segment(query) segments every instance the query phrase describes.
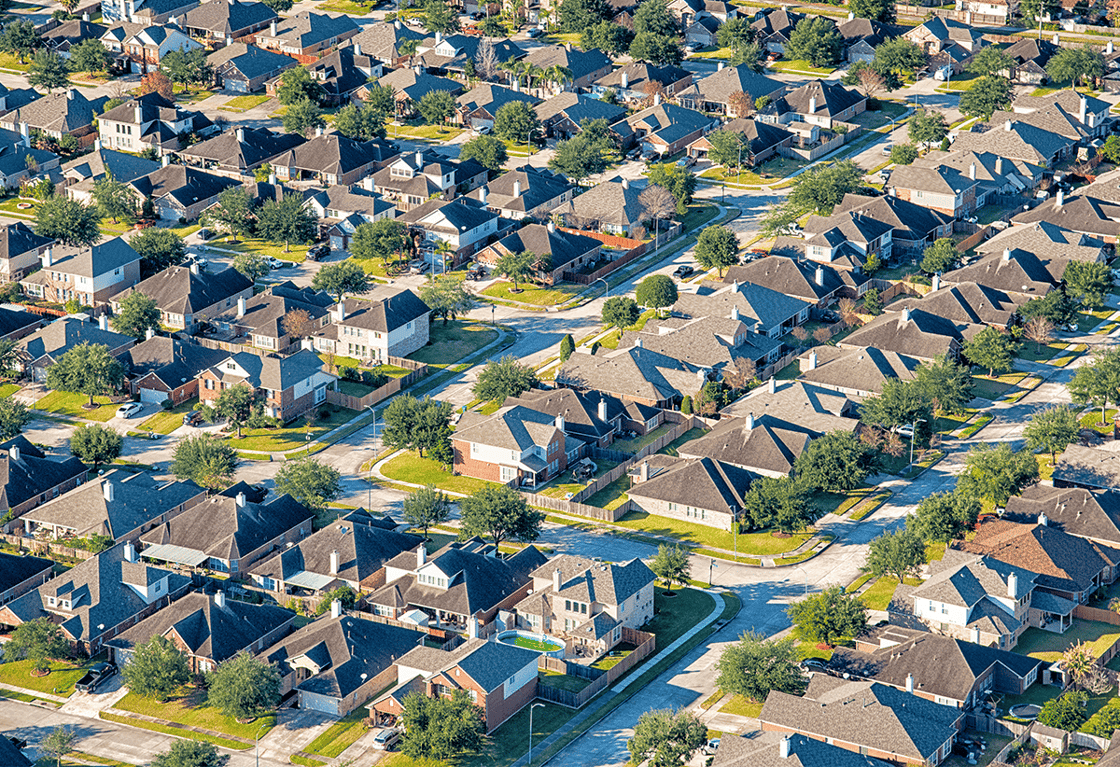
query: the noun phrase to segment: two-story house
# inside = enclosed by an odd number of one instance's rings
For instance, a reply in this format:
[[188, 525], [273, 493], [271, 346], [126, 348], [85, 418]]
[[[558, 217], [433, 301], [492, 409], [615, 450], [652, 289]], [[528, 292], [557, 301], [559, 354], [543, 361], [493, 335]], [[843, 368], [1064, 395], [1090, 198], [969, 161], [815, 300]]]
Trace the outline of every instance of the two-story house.
[[77, 88], [68, 88], [44, 96], [7, 112], [0, 117], [0, 128], [25, 133], [30, 129], [35, 129], [57, 140], [64, 135], [75, 136], [87, 146], [95, 139], [88, 137], [95, 132], [93, 124], [96, 115], [102, 112], [109, 97], [103, 96], [88, 98]]
[[347, 15], [332, 15], [303, 11], [292, 16], [272, 21], [267, 30], [262, 30], [254, 34], [255, 43], [262, 48], [276, 51], [289, 56], [314, 56], [342, 43], [358, 34], [360, 27]]
[[55, 240], [37, 234], [25, 222], [19, 221], [0, 225], [0, 283], [20, 282], [34, 267], [40, 264], [42, 256]]
[[975, 210], [978, 180], [954, 168], [946, 166], [925, 167], [920, 165], [896, 166], [889, 179], [887, 187], [892, 195], [956, 218], [968, 216]]
[[370, 361], [374, 364], [387, 363], [390, 356], [403, 357], [420, 349], [428, 343], [430, 309], [412, 290], [383, 286], [360, 298], [342, 298], [332, 313], [332, 322], [312, 335], [312, 343], [317, 351]]
[[[502, 407], [491, 416], [476, 416], [465, 414], [452, 438], [455, 473], [501, 483], [517, 480], [518, 484], [531, 487], [544, 483], [566, 470], [569, 460], [578, 457], [578, 452], [567, 453], [563, 416], [554, 417], [520, 406]], [[577, 442], [576, 451], [583, 445]]]
[[200, 6], [185, 13], [181, 20], [183, 29], [192, 37], [205, 43], [224, 44], [247, 37], [266, 28], [280, 17], [266, 3], [249, 0], [209, 0]]
[[398, 212], [397, 208], [373, 190], [374, 179], [367, 176], [360, 185], [342, 186], [332, 186], [308, 198], [308, 206], [319, 218], [319, 232], [328, 238], [333, 249], [347, 250], [356, 228], [365, 223], [372, 223], [385, 218], [395, 218]]
[[66, 317], [60, 318], [19, 339], [16, 346], [19, 356], [17, 363], [24, 375], [37, 382], [45, 382], [47, 374], [47, 369], [62, 356], [75, 347], [84, 344], [104, 346], [113, 357], [122, 357], [135, 343], [135, 337], [114, 332], [108, 328], [108, 314], [101, 314], [96, 323], [85, 321], [77, 317]]
[[177, 154], [185, 163], [197, 165], [210, 171], [235, 177], [247, 175], [257, 168], [305, 142], [304, 136], [294, 133], [280, 133], [264, 128], [238, 126], [231, 130], [224, 132], [180, 150]]
[[458, 266], [483, 248], [491, 238], [512, 227], [513, 223], [486, 209], [481, 202], [468, 198], [458, 198], [452, 201], [432, 199], [407, 212], [399, 218], [422, 236], [421, 249], [435, 251], [442, 242], [451, 249], [448, 258], [451, 265]]
[[101, 146], [134, 153], [138, 153], [151, 146], [160, 154], [177, 151], [182, 145], [179, 136], [190, 134], [202, 136], [217, 132], [218, 128], [209, 120], [199, 113], [181, 109], [158, 93], [153, 92], [124, 102], [102, 114], [97, 120]]
[[527, 165], [509, 171], [471, 193], [470, 196], [483, 202], [489, 210], [510, 219], [519, 220], [527, 217], [540, 220], [548, 218], [554, 209], [565, 204], [574, 197], [574, 188], [564, 177], [545, 168], [534, 168]]
[[48, 459], [42, 450], [21, 435], [16, 436], [0, 444], [0, 496], [3, 504], [8, 510], [4, 515], [10, 520], [0, 526], [0, 530], [11, 532], [18, 529], [21, 515], [81, 485], [87, 478], [89, 470], [80, 460], [71, 456], [63, 460]]
[[115, 53], [120, 53], [143, 69], [158, 67], [163, 58], [172, 52], [193, 50], [202, 48], [200, 43], [192, 39], [182, 30], [172, 23], [167, 25], [136, 26], [129, 23], [122, 23], [109, 28], [102, 36], [101, 40], [108, 50]]
[[436, 153], [419, 150], [415, 152], [400, 154], [373, 175], [374, 190], [394, 203], [402, 211], [408, 211], [437, 196], [449, 199], [455, 196], [457, 188], [461, 185], [467, 189], [473, 189], [488, 178], [487, 170], [472, 160], [458, 162]]
[[224, 313], [241, 300], [247, 300], [253, 296], [253, 282], [236, 270], [229, 268], [216, 272], [205, 270], [196, 262], [188, 266], [173, 266], [155, 274], [109, 299], [114, 312], [119, 312], [124, 299], [133, 293], [139, 293], [154, 300], [160, 312], [160, 321], [165, 327], [192, 332], [199, 323]]
[[117, 237], [89, 246], [54, 246], [45, 248], [41, 257], [41, 268], [19, 282], [28, 294], [48, 301], [63, 303], [72, 299], [91, 306], [100, 306], [123, 289], [136, 284], [140, 278], [140, 255], [121, 237]]
[[315, 328], [323, 327], [329, 320], [329, 309], [335, 302], [327, 293], [309, 287], [299, 288], [292, 283], [287, 281], [274, 285], [247, 300], [239, 299], [235, 310], [222, 314], [212, 320], [208, 337], [223, 344], [223, 348], [233, 349], [242, 345], [251, 346], [273, 352], [284, 353], [300, 339], [293, 337], [285, 319], [294, 310], [305, 312]]
[[169, 156], [164, 156], [164, 166], [158, 170], [129, 182], [139, 201], [150, 201], [158, 217], [166, 221], [195, 220], [207, 209], [217, 203], [222, 192], [240, 185], [240, 181], [231, 178], [210, 173], [194, 167], [169, 163]]
[[198, 396], [199, 381], [198, 377], [203, 371], [220, 363], [228, 356], [228, 352], [219, 349], [209, 348], [196, 343], [166, 336], [153, 335], [129, 349], [121, 358], [126, 365], [126, 375], [131, 393], [141, 401], [159, 404], [169, 400], [176, 406]]
[[681, 294], [674, 306], [675, 311], [692, 318], [707, 317], [728, 317], [746, 324], [752, 332], [774, 339], [786, 334], [794, 327], [808, 321], [811, 304], [801, 299], [785, 295], [774, 290], [750, 283], [733, 284], [703, 287], [695, 293]]
[[889, 263], [893, 250], [893, 226], [871, 217], [865, 217], [859, 211], [836, 213], [828, 217], [811, 216], [805, 224], [804, 233], [804, 246], [805, 256], [808, 260], [851, 271], [862, 271], [869, 258], [876, 256], [881, 264]]
[[659, 66], [645, 62], [635, 62], [612, 71], [608, 74], [595, 80], [591, 88], [591, 94], [600, 99], [609, 91], [613, 91], [618, 99], [625, 102], [636, 102], [659, 95], [664, 99], [672, 99], [692, 85], [693, 79], [692, 73], [678, 67], [670, 65]]
[[302, 349], [291, 355], [282, 357], [272, 355], [263, 357], [249, 352], [237, 352], [218, 365], [208, 369], [199, 376], [199, 393], [201, 402], [208, 403], [217, 399], [223, 390], [235, 385], [247, 385], [263, 398], [265, 412], [270, 416], [290, 421], [326, 400], [326, 391], [338, 378], [324, 369], [324, 364], [317, 354], [307, 349]]
[[399, 153], [395, 145], [381, 140], [362, 142], [334, 133], [320, 133], [312, 139], [274, 158], [271, 163], [280, 181], [314, 179], [327, 186], [341, 185], [347, 186], [382, 168]]

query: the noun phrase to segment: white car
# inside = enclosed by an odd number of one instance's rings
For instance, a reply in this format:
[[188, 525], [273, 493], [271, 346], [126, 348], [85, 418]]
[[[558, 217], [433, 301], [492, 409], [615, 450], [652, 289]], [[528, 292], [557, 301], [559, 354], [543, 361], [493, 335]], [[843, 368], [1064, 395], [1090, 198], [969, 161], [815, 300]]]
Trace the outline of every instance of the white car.
[[139, 413], [143, 408], [142, 404], [134, 402], [119, 406], [115, 416], [127, 419]]
[[283, 261], [279, 259], [273, 257], [269, 257], [265, 260], [270, 269], [279, 269], [284, 267], [288, 262]]
[[374, 737], [373, 748], [379, 750], [389, 751], [400, 741], [400, 731], [394, 728], [385, 728]]

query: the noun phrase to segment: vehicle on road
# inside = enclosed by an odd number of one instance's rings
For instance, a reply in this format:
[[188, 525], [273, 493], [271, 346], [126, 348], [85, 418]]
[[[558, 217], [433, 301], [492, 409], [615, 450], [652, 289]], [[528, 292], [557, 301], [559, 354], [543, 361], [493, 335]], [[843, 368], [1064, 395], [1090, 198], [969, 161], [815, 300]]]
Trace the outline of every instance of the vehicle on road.
[[827, 663], [819, 658], [807, 658], [800, 663], [799, 665], [802, 671], [811, 671], [822, 672], [827, 670]]
[[374, 738], [373, 743], [373, 748], [377, 750], [389, 751], [399, 743], [401, 735], [399, 730], [395, 728], [385, 728], [378, 733]]
[[690, 265], [686, 264], [682, 264], [673, 272], [673, 276], [680, 278], [684, 278], [694, 273], [695, 269]]
[[278, 259], [274, 257], [267, 257], [266, 262], [270, 269], [280, 269], [291, 265], [291, 262]]
[[203, 421], [203, 417], [200, 411], [191, 411], [184, 413], [182, 421], [184, 426], [199, 426]]
[[197, 235], [199, 239], [205, 241], [210, 239], [212, 235], [211, 231], [206, 228], [202, 228], [198, 230]]
[[316, 261], [329, 255], [331, 251], [331, 247], [327, 244], [318, 244], [307, 249], [306, 256], [308, 260]]
[[543, 30], [538, 27], [531, 28], [527, 33], [529, 37], [534, 39], [541, 36], [543, 34]]
[[885, 156], [890, 156], [892, 151], [893, 145], [891, 144], [885, 144], [882, 149], [882, 154]]
[[117, 669], [115, 665], [107, 662], [101, 662], [93, 665], [87, 673], [76, 683], [75, 688], [81, 692], [94, 692], [97, 686], [116, 673]]
[[121, 405], [116, 412], [117, 417], [128, 419], [139, 413], [143, 408], [142, 403], [133, 402]]

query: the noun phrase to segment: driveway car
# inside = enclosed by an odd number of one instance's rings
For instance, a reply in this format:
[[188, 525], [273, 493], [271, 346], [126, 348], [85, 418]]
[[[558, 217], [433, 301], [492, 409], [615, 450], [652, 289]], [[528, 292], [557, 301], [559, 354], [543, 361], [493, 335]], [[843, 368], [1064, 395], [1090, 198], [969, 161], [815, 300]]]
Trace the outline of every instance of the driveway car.
[[116, 412], [117, 417], [128, 419], [139, 413], [143, 408], [141, 403], [132, 402], [121, 405]]
[[75, 684], [75, 688], [81, 692], [94, 692], [97, 686], [116, 673], [117, 669], [113, 664], [106, 662], [101, 662], [93, 665], [87, 673]]
[[689, 276], [694, 273], [695, 269], [691, 266], [686, 264], [682, 264], [673, 272], [673, 276], [680, 278], [683, 278]]
[[184, 413], [182, 421], [184, 426], [199, 426], [203, 421], [202, 414], [198, 411], [188, 411], [190, 412]]
[[378, 750], [390, 751], [400, 740], [400, 731], [394, 728], [385, 728], [374, 737], [373, 748]]

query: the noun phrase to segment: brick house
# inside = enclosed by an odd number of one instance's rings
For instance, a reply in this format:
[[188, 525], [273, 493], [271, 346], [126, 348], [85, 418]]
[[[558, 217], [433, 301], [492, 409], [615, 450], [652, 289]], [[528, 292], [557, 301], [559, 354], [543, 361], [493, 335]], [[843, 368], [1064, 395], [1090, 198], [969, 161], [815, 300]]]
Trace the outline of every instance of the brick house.
[[121, 358], [135, 343], [135, 338], [108, 330], [108, 315], [101, 315], [97, 324], [72, 317], [63, 317], [20, 339], [17, 345], [21, 358], [20, 363], [23, 374], [36, 382], [45, 382], [48, 368], [63, 355], [77, 346], [84, 344], [106, 346], [111, 356]]
[[20, 283], [28, 294], [51, 302], [64, 303], [72, 299], [95, 307], [103, 304], [120, 291], [140, 281], [140, 256], [122, 237], [115, 237], [87, 247], [56, 246], [46, 248], [41, 257], [42, 268], [22, 279]]
[[42, 451], [22, 435], [16, 436], [0, 444], [0, 477], [4, 477], [0, 489], [0, 506], [7, 509], [9, 521], [0, 526], [0, 531], [9, 532], [20, 524], [16, 521], [25, 513], [79, 486], [87, 479], [89, 469], [74, 456], [62, 461], [49, 460]]
[[44, 583], [52, 577], [54, 564], [51, 560], [28, 555], [16, 555], [0, 551], [0, 607]]
[[123, 300], [135, 291], [154, 300], [159, 311], [161, 323], [168, 328], [193, 332], [200, 322], [217, 316], [234, 306], [241, 299], [251, 298], [254, 293], [253, 281], [231, 268], [216, 272], [204, 271], [196, 262], [188, 266], [172, 266], [151, 276], [109, 299], [114, 312], [119, 312]]
[[302, 349], [287, 357], [261, 356], [247, 352], [236, 353], [218, 365], [210, 368], [199, 375], [199, 398], [205, 404], [218, 399], [222, 391], [232, 386], [246, 384], [264, 398], [266, 414], [290, 421], [326, 400], [326, 390], [338, 377], [325, 371], [322, 360], [313, 351]]
[[495, 482], [511, 482], [530, 487], [546, 482], [565, 471], [570, 460], [578, 458], [579, 442], [570, 456], [567, 451], [563, 416], [554, 417], [519, 406], [501, 408], [492, 415], [475, 417], [465, 414], [452, 438], [455, 473]]
[[650, 514], [730, 531], [743, 506], [743, 499], [754, 477], [752, 473], [735, 465], [705, 457], [697, 459], [684, 459], [671, 456], [653, 455], [644, 460], [630, 471], [632, 483], [629, 494], [632, 505]]
[[121, 357], [126, 367], [131, 394], [142, 402], [160, 403], [169, 400], [178, 405], [198, 396], [200, 374], [207, 369], [219, 364], [228, 357], [228, 352], [199, 345], [164, 336], [153, 336], [131, 348]]

